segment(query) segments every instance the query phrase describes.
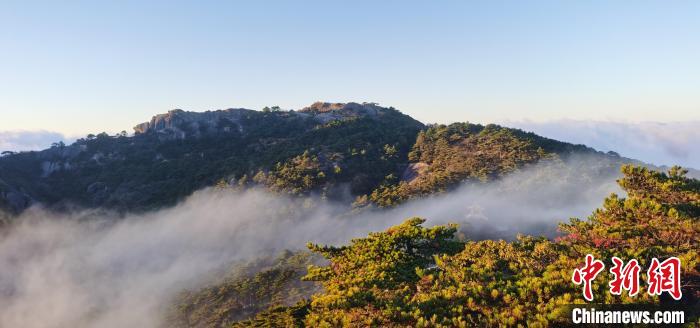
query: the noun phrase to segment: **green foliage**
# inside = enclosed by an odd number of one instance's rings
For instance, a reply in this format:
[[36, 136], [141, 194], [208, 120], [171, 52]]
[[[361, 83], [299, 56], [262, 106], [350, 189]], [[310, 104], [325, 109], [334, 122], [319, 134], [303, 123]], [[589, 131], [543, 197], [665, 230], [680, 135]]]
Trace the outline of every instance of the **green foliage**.
[[547, 139], [542, 138], [536, 139], [515, 130], [493, 125], [484, 126], [466, 123], [456, 123], [449, 125], [437, 125], [419, 133], [408, 158], [414, 164], [413, 169], [423, 167], [410, 180], [397, 183], [386, 182], [372, 192], [370, 198], [373, 202], [382, 207], [392, 206], [408, 199], [436, 192], [443, 192], [463, 181], [468, 180], [486, 181], [508, 173], [529, 163], [533, 163], [543, 158], [552, 157], [537, 143]]
[[[517, 325], [532, 326], [547, 324], [550, 314], [555, 308], [572, 300], [571, 293], [574, 291], [566, 274], [548, 271], [563, 251], [561, 247], [543, 238], [521, 237], [516, 242], [494, 241], [490, 240], [466, 243], [463, 251], [453, 256], [443, 255], [438, 259], [438, 273], [425, 276], [419, 283], [416, 294], [411, 297], [412, 318], [417, 326], [451, 327], [456, 326], [513, 326]], [[563, 295], [561, 302], [551, 299], [556, 295]]]
[[325, 293], [313, 296], [311, 305], [312, 311], [307, 317], [307, 325], [312, 326], [338, 326], [349, 320], [353, 321], [357, 320], [360, 325], [370, 320], [377, 324], [403, 320], [401, 316], [393, 312], [396, 306], [400, 306], [411, 293], [422, 272], [429, 271], [434, 264], [436, 254], [450, 254], [458, 251], [458, 244], [451, 239], [456, 231], [456, 226], [439, 226], [431, 228], [422, 228], [423, 219], [413, 218], [382, 233], [372, 233], [366, 238], [352, 240], [351, 245], [346, 247], [333, 247], [310, 244], [309, 248], [313, 251], [321, 254], [330, 261], [330, 265], [323, 267], [310, 267], [308, 275], [303, 279], [322, 282]]
[[606, 199], [602, 208], [595, 211], [588, 221], [574, 220], [560, 227], [567, 234], [558, 241], [562, 244], [567, 245], [571, 253], [578, 257], [588, 253], [607, 259], [616, 256], [622, 259], [638, 259], [642, 267], [647, 267], [653, 257], [666, 258], [673, 256], [681, 259], [683, 271], [682, 280], [686, 286], [683, 296], [696, 300], [700, 299], [700, 181], [685, 177], [685, 171], [677, 167], [672, 168], [668, 174], [649, 170], [645, 168], [627, 165], [622, 167], [624, 177], [618, 181], [628, 195], [626, 199], [614, 194]]
[[321, 165], [317, 156], [313, 156], [307, 151], [300, 155], [295, 157], [283, 163], [278, 163], [267, 175], [263, 172], [256, 175], [253, 181], [267, 185], [272, 191], [284, 192], [297, 195], [306, 193], [311, 190], [316, 189], [326, 181], [326, 173], [322, 171]]
[[249, 319], [237, 322], [232, 325], [231, 328], [242, 327], [287, 327], [289, 328], [304, 327], [304, 321], [310, 307], [310, 303], [308, 301], [304, 300], [292, 306], [274, 306], [259, 313], [255, 316]]
[[[304, 279], [320, 282], [324, 291], [313, 296], [309, 303], [299, 303], [298, 307], [276, 308], [257, 314], [255, 322], [275, 326], [333, 327], [449, 327], [502, 326], [537, 327], [556, 326], [567, 321], [570, 314], [564, 305], [584, 302], [580, 288], [571, 282], [572, 271], [581, 264], [585, 255], [589, 253], [603, 260], [609, 268], [613, 255], [626, 260], [638, 259], [643, 268], [647, 267], [651, 258], [679, 257], [682, 261], [683, 303], [697, 305], [700, 295], [700, 221], [698, 215], [700, 191], [698, 180], [687, 178], [683, 169], [674, 167], [667, 174], [632, 166], [623, 166], [624, 177], [618, 181], [628, 194], [626, 199], [613, 194], [586, 221], [575, 219], [561, 225], [563, 236], [553, 241], [540, 237], [521, 236], [513, 242], [487, 240], [463, 242], [454, 241], [455, 226], [422, 227], [423, 219], [414, 218], [380, 233], [371, 233], [367, 238], [355, 239], [347, 246], [335, 247], [310, 244], [308, 248], [328, 259], [328, 266], [310, 266]], [[668, 298], [647, 295], [644, 283], [641, 292], [633, 298], [624, 293], [618, 297], [607, 292], [611, 274], [606, 269], [593, 283], [595, 301], [608, 304], [627, 303], [655, 303], [676, 302]], [[691, 322], [700, 323], [697, 318], [686, 318]], [[253, 326], [253, 321], [238, 324]]]

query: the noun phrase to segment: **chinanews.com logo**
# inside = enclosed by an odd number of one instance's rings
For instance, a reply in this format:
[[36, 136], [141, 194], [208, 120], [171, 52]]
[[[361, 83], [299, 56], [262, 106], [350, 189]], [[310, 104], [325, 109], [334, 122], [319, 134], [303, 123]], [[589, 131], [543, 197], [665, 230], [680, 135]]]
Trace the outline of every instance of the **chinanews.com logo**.
[[[677, 325], [686, 323], [686, 310], [675, 304], [654, 305], [650, 304], [578, 304], [569, 306], [570, 324], [620, 324], [643, 325], [664, 325], [668, 324]], [[681, 286], [681, 260], [676, 257], [670, 257], [662, 261], [657, 258], [653, 258], [646, 269], [646, 293], [653, 296], [659, 296], [666, 294], [675, 301], [681, 300], [683, 296]], [[612, 264], [609, 270], [613, 278], [608, 282], [610, 295], [622, 295], [625, 290], [630, 297], [636, 297], [640, 291], [640, 274], [643, 269], [636, 259], [626, 261], [614, 256], [611, 260]], [[581, 286], [584, 299], [589, 302], [593, 302], [594, 298], [592, 285], [597, 276], [605, 270], [605, 264], [588, 253], [583, 264], [574, 270], [572, 276], [572, 282], [576, 285]]]
[[[681, 261], [675, 257], [671, 257], [661, 262], [657, 258], [653, 258], [647, 272], [647, 279], [648, 287], [647, 292], [651, 295], [660, 295], [665, 292], [669, 293], [674, 300], [681, 300], [682, 294], [680, 281]], [[616, 295], [621, 295], [623, 289], [628, 291], [630, 296], [636, 296], [639, 291], [639, 280], [640, 266], [637, 260], [631, 260], [626, 264], [620, 258], [612, 257], [613, 266], [610, 270], [614, 277], [609, 283], [610, 289], [610, 293]], [[592, 286], [592, 282], [605, 267], [602, 261], [594, 259], [593, 255], [587, 254], [585, 260], [585, 264], [580, 268], [574, 270], [572, 278], [573, 283], [577, 285], [583, 285], [583, 296], [588, 301], [593, 301]]]

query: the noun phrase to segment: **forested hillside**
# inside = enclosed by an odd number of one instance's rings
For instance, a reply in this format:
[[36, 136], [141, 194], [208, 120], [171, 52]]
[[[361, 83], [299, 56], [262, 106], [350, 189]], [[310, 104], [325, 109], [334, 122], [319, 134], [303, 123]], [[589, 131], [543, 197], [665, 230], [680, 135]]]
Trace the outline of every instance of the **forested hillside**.
[[574, 145], [499, 126], [462, 123], [426, 126], [394, 109], [370, 104], [341, 104], [317, 103], [298, 111], [287, 111], [274, 107], [259, 111], [235, 109], [198, 113], [174, 110], [134, 127], [135, 135], [129, 137], [126, 132], [115, 135], [100, 134], [87, 136], [70, 145], [59, 143], [44, 151], [7, 154], [0, 158], [0, 208], [17, 213], [37, 202], [55, 209], [98, 207], [127, 211], [146, 211], [174, 204], [197, 189], [218, 184], [241, 186], [263, 185], [276, 192], [293, 195], [317, 195], [360, 207], [369, 206], [388, 207], [415, 197], [448, 190], [463, 181], [488, 181], [543, 159], [565, 158], [573, 154], [595, 155], [608, 170], [615, 171], [621, 164], [635, 161], [612, 154], [604, 154], [582, 145]]
[[174, 111], [154, 117], [152, 121], [136, 126], [137, 135], [129, 136], [124, 133], [114, 136], [104, 134], [90, 135], [70, 145], [57, 144], [47, 150], [6, 155], [0, 158], [0, 199], [5, 207], [18, 211], [35, 202], [56, 207], [71, 206], [103, 207], [124, 210], [146, 210], [174, 204], [197, 189], [223, 181], [231, 184], [253, 182], [264, 183], [277, 190], [298, 194], [316, 192], [339, 197], [348, 188], [352, 194], [367, 194], [388, 175], [397, 174], [406, 163], [407, 154], [423, 124], [395, 110], [370, 104], [328, 104], [320, 103], [299, 111], [281, 111], [277, 109], [258, 111], [239, 109], [201, 113]]
[[408, 155], [409, 165], [400, 179], [389, 177], [383, 185], [373, 191], [369, 198], [371, 202], [383, 207], [395, 205], [408, 199], [446, 191], [464, 181], [473, 181], [486, 182], [514, 171], [528, 164], [532, 164], [544, 159], [562, 159], [574, 154], [600, 157], [599, 161], [613, 170], [626, 160], [612, 154], [602, 154], [582, 145], [574, 145], [542, 137], [515, 129], [511, 129], [492, 124], [487, 126], [465, 123], [455, 123], [448, 125], [434, 125], [419, 133], [415, 143]]

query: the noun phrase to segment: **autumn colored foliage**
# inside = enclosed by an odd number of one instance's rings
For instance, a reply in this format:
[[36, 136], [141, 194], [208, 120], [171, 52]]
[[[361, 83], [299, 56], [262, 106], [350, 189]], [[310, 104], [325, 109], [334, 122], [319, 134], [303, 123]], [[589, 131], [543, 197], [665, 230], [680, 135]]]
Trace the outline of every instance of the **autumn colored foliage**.
[[[697, 304], [700, 294], [700, 182], [686, 177], [683, 169], [674, 166], [668, 173], [655, 172], [641, 167], [623, 166], [620, 182], [628, 197], [613, 194], [586, 220], [573, 219], [561, 225], [562, 236], [553, 241], [543, 237], [519, 236], [515, 241], [459, 241], [454, 238], [456, 226], [423, 227], [424, 219], [413, 218], [385, 231], [354, 240], [348, 245], [340, 247], [309, 245], [310, 250], [327, 258], [330, 264], [324, 266], [311, 266], [303, 279], [322, 283], [323, 291], [291, 308], [278, 308], [261, 313], [248, 323], [255, 326], [361, 327], [446, 327], [507, 326], [538, 327], [555, 326], [569, 315], [564, 305], [585, 303], [581, 288], [571, 282], [572, 271], [581, 266], [587, 253], [604, 260], [606, 267], [592, 284], [594, 303]], [[676, 301], [666, 294], [659, 296], [648, 294], [645, 269], [640, 274], [640, 291], [634, 297], [624, 292], [619, 295], [610, 294], [608, 282], [615, 278], [609, 271], [614, 256], [626, 262], [635, 258], [642, 268], [648, 268], [653, 258], [663, 259], [674, 256], [682, 260], [682, 285], [683, 299]]]

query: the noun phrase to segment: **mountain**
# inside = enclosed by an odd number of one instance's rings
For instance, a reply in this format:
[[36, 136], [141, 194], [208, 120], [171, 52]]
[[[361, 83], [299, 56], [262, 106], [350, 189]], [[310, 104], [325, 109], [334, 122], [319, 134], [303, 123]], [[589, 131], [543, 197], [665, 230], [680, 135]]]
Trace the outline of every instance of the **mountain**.
[[222, 181], [232, 182], [275, 170], [278, 162], [293, 165], [295, 158], [306, 153], [313, 154], [313, 170], [334, 171], [333, 175], [324, 179], [330, 187], [346, 183], [354, 193], [367, 193], [387, 175], [397, 172], [402, 161], [382, 159], [385, 145], [389, 145], [404, 162], [417, 133], [424, 125], [392, 108], [380, 107], [374, 104], [337, 104], [318, 103], [298, 111], [230, 109], [198, 113], [175, 110], [154, 117], [148, 122], [137, 125], [133, 137], [124, 133], [112, 136], [106, 134], [90, 135], [70, 145], [57, 144], [46, 150], [5, 155], [0, 160], [0, 198], [4, 207], [17, 212], [37, 202], [59, 209], [71, 206], [98, 207], [136, 211], [171, 205], [195, 190]]
[[[369, 103], [317, 103], [297, 111], [230, 109], [197, 113], [175, 109], [134, 127], [135, 135], [90, 135], [70, 145], [59, 143], [43, 151], [12, 153], [0, 157], [0, 229], [10, 218], [5, 212], [16, 214], [37, 202], [56, 212], [76, 208], [102, 208], [126, 212], [146, 211], [173, 205], [197, 189], [215, 185], [219, 192], [237, 197], [247, 193], [229, 189], [260, 188], [286, 195], [305, 206], [308, 195], [345, 205], [343, 218], [366, 214], [362, 209], [392, 207], [410, 200], [450, 191], [462, 185], [515, 180], [515, 188], [525, 187], [527, 193], [538, 194], [549, 184], [565, 180], [574, 193], [584, 192], [586, 182], [617, 178], [624, 195], [609, 195], [587, 220], [572, 219], [559, 225], [561, 232], [556, 239], [522, 235], [510, 241], [475, 238], [465, 233], [477, 226], [438, 225], [424, 228], [425, 219], [415, 218], [363, 238], [355, 238], [340, 246], [308, 243], [309, 251], [286, 251], [274, 258], [264, 251], [206, 272], [200, 284], [182, 284], [163, 306], [163, 327], [366, 327], [557, 326], [562, 320], [562, 305], [584, 302], [580, 287], [571, 283], [571, 272], [588, 253], [600, 259], [635, 258], [646, 270], [653, 257], [682, 259], [683, 303], [696, 307], [700, 296], [700, 225], [700, 181], [688, 177], [696, 174], [673, 166], [667, 173], [649, 170], [650, 165], [582, 145], [566, 143], [509, 127], [463, 123], [426, 125], [392, 108]], [[594, 284], [595, 298], [607, 304], [627, 303], [676, 304], [670, 298], [649, 296], [643, 289], [637, 298], [606, 293], [608, 279], [600, 279]], [[160, 251], [181, 252], [168, 243], [154, 242], [160, 246], [138, 258], [138, 266], [170, 268], [159, 260]], [[497, 194], [488, 197], [498, 198], [498, 210], [509, 216], [508, 205], [519, 211], [533, 210], [521, 204], [509, 204]], [[129, 277], [121, 253], [116, 257], [117, 275]], [[98, 307], [89, 310], [88, 320], [110, 310]], [[10, 263], [22, 257], [10, 246]], [[255, 243], [268, 244], [258, 234], [250, 234]], [[689, 320], [697, 321], [698, 313], [686, 312]], [[237, 248], [228, 237], [223, 248]], [[28, 253], [38, 248], [30, 240]], [[221, 260], [218, 245], [212, 253]], [[538, 180], [539, 184], [526, 184], [526, 179]], [[559, 201], [572, 205], [564, 194]], [[348, 221], [350, 225], [362, 225], [361, 221]], [[372, 213], [399, 213], [379, 210]], [[172, 211], [164, 217], [170, 222]]]
[[16, 214], [36, 202], [57, 210], [79, 207], [99, 207], [123, 211], [144, 211], [174, 204], [197, 189], [218, 184], [242, 186], [263, 185], [273, 191], [293, 195], [320, 195], [330, 200], [355, 202], [355, 206], [392, 206], [408, 199], [447, 190], [465, 180], [488, 181], [524, 166], [543, 160], [564, 159], [575, 154], [598, 157], [603, 170], [618, 170], [622, 163], [640, 163], [611, 153], [602, 153], [582, 145], [575, 145], [500, 126], [459, 123], [448, 125], [425, 125], [393, 108], [370, 103], [330, 103], [318, 102], [300, 110], [284, 110], [274, 107], [258, 111], [239, 108], [202, 112], [191, 112], [178, 109], [154, 116], [150, 121], [135, 125], [133, 137], [123, 133], [112, 136], [103, 133], [82, 138], [69, 146], [59, 142], [47, 150], [6, 154], [0, 158], [0, 208]]

